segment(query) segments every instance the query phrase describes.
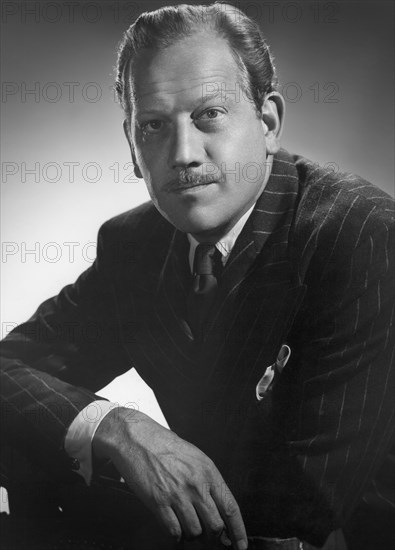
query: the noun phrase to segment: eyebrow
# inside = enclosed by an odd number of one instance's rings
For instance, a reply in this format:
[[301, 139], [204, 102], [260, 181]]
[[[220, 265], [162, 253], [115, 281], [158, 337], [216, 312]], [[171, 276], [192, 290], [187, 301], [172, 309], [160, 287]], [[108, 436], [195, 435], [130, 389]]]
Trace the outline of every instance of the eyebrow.
[[202, 104], [206, 103], [211, 100], [216, 99], [217, 99], [219, 95], [223, 100], [224, 101], [229, 101], [231, 95], [235, 93], [235, 92], [230, 91], [230, 93], [225, 90], [222, 89], [218, 90], [214, 93], [206, 94], [206, 95], [202, 97], [200, 104]]
[[[224, 91], [222, 88], [212, 93], [209, 93], [205, 95], [198, 99], [195, 106], [192, 111], [195, 111], [199, 107], [205, 104], [210, 101], [217, 99], [218, 97], [222, 98], [222, 101], [229, 103], [232, 99], [232, 93], [234, 96], [235, 92], [231, 90], [228, 93], [226, 89]], [[155, 108], [150, 109], [142, 109], [139, 114], [161, 114], [164, 112], [159, 108]], [[135, 105], [138, 111], [140, 101], [135, 99]]]

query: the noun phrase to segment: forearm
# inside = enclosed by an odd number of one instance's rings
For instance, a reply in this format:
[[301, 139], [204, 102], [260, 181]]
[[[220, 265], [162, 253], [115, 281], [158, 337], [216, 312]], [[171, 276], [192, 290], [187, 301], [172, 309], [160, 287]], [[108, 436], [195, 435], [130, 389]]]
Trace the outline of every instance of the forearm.
[[2, 361], [1, 378], [1, 427], [2, 439], [11, 445], [19, 448], [25, 454], [37, 460], [48, 469], [59, 471], [69, 467], [69, 460], [63, 449], [64, 440], [68, 426], [82, 409], [97, 398], [93, 393], [81, 389], [65, 382], [49, 374], [32, 368], [17, 360], [5, 359]]

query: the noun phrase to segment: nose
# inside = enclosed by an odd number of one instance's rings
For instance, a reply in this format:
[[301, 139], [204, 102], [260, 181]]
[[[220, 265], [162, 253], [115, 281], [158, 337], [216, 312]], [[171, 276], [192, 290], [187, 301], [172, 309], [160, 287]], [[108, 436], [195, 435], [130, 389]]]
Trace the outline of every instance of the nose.
[[191, 119], [187, 119], [180, 121], [174, 127], [169, 154], [169, 167], [172, 169], [176, 169], [201, 166], [204, 161], [204, 146], [201, 133], [193, 123]]

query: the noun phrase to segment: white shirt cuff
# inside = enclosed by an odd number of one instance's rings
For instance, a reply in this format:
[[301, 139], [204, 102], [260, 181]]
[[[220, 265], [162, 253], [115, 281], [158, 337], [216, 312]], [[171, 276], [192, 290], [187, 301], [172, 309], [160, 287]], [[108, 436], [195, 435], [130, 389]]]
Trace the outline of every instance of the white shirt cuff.
[[67, 432], [65, 440], [65, 450], [74, 461], [76, 465], [76, 472], [82, 476], [87, 484], [90, 485], [92, 474], [92, 441], [99, 424], [112, 409], [120, 405], [106, 400], [98, 400], [91, 403], [82, 410], [73, 421]]

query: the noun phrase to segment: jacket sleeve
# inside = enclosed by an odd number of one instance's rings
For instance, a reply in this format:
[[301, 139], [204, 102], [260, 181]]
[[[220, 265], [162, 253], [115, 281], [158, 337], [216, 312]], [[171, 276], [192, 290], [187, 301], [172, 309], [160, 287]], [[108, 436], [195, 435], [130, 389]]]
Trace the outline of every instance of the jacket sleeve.
[[54, 470], [58, 473], [70, 466], [70, 460], [63, 448], [67, 429], [80, 411], [90, 403], [100, 398], [94, 393], [131, 366], [125, 356], [119, 337], [119, 329], [116, 322], [113, 288], [106, 263], [106, 223], [99, 230], [96, 260], [74, 283], [63, 288], [58, 295], [43, 302], [31, 318], [18, 326], [1, 342], [1, 424], [3, 441], [18, 447], [32, 459], [36, 459], [50, 470]]
[[288, 481], [288, 503], [295, 502], [289, 518], [313, 538], [310, 542], [322, 543], [331, 530], [347, 521], [388, 452], [394, 428], [394, 295], [395, 286], [394, 227], [391, 200], [387, 209], [373, 204], [368, 208], [356, 207], [366, 199], [354, 199], [355, 212], [350, 206], [341, 217], [341, 226], [335, 231], [327, 224], [316, 225], [300, 252], [301, 256], [312, 254], [309, 260], [302, 261], [301, 265], [308, 266], [302, 276], [308, 288], [306, 300], [295, 322], [289, 346], [295, 351], [292, 362], [284, 369], [284, 377], [278, 391], [278, 412], [292, 462], [285, 477]]

